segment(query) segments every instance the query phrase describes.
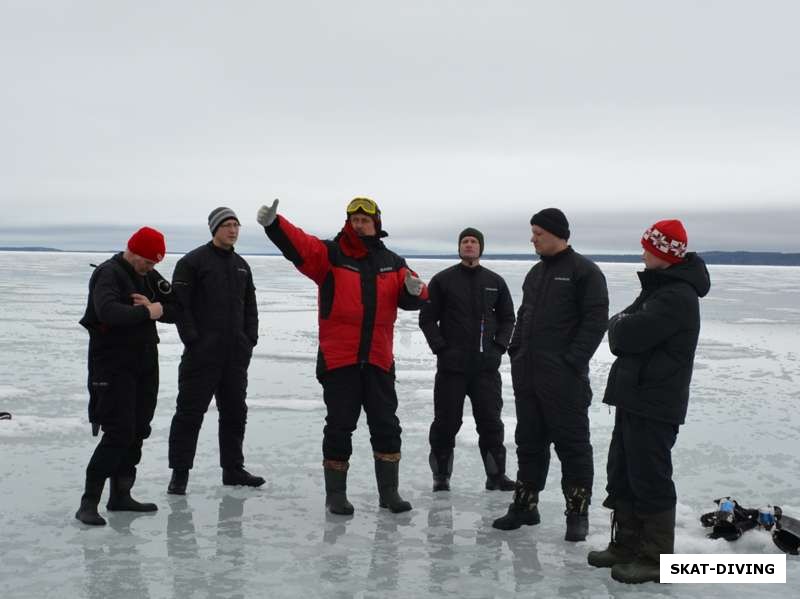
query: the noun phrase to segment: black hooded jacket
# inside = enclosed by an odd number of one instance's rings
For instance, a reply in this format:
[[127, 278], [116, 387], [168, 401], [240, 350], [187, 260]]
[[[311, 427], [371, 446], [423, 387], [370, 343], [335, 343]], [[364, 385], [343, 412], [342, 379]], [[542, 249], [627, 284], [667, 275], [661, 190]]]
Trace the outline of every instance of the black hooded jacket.
[[173, 275], [173, 287], [182, 309], [181, 317], [177, 322], [179, 335], [185, 346], [201, 350], [204, 355], [219, 355], [240, 348], [251, 349], [258, 341], [258, 317], [255, 290], [251, 270], [247, 262], [232, 250], [219, 249], [210, 242], [189, 252], [177, 262]]
[[438, 369], [458, 372], [463, 372], [477, 369], [496, 370], [509, 343], [515, 320], [513, 302], [506, 283], [501, 276], [482, 266], [471, 268], [459, 263], [436, 274], [429, 283], [429, 300], [422, 308], [419, 318], [419, 324], [432, 351], [437, 355]]
[[610, 349], [617, 358], [611, 368], [603, 402], [642, 416], [673, 424], [683, 424], [687, 410], [694, 358], [700, 329], [699, 297], [704, 297], [710, 289], [710, 278], [704, 261], [694, 253], [689, 253], [684, 261], [662, 270], [646, 270], [638, 273], [642, 288], [641, 293], [633, 304], [609, 320], [608, 335]]
[[163, 312], [160, 322], [174, 323], [180, 310], [175, 303], [170, 284], [154, 269], [145, 275], [137, 274], [120, 252], [98, 266], [90, 278], [87, 306], [83, 318], [78, 322], [90, 332], [91, 346], [95, 350], [117, 347], [135, 348], [144, 345], [154, 345], [159, 342], [155, 322], [150, 319], [149, 311], [145, 305], [133, 305], [130, 294], [137, 293], [145, 296], [152, 302], [162, 302]]

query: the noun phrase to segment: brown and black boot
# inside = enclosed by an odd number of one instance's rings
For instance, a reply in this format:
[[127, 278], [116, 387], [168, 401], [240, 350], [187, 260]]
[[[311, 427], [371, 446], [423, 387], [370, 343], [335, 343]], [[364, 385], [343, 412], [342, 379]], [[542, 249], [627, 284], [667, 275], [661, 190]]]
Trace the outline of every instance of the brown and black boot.
[[347, 473], [349, 466], [349, 462], [345, 461], [327, 460], [323, 460], [326, 494], [325, 503], [328, 510], [331, 514], [340, 515], [351, 515], [355, 512], [352, 505], [348, 500], [346, 494], [346, 489]]
[[379, 505], [383, 508], [387, 508], [393, 513], [399, 513], [411, 510], [412, 506], [409, 502], [402, 499], [398, 492], [399, 480], [399, 469], [400, 453], [384, 453], [374, 452], [376, 478], [379, 494]]
[[540, 515], [538, 509], [538, 499], [539, 493], [534, 484], [529, 482], [517, 481], [515, 484], [515, 489], [513, 501], [509, 506], [507, 514], [495, 520], [492, 525], [495, 528], [502, 530], [512, 530], [520, 528], [523, 525], [536, 525], [540, 523]]
[[575, 486], [566, 486], [563, 491], [565, 496], [566, 508], [565, 512], [566, 520], [566, 525], [565, 540], [571, 542], [585, 541], [589, 529], [588, 509], [591, 498], [591, 490], [583, 487]]

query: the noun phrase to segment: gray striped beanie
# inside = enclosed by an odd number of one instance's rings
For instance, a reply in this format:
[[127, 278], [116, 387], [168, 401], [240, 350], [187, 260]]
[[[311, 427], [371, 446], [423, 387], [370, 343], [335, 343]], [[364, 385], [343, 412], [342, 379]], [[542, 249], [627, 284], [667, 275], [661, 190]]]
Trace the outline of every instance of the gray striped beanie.
[[234, 211], [227, 207], [217, 207], [208, 215], [208, 225], [211, 232], [212, 236], [216, 233], [217, 228], [226, 220], [233, 219], [238, 223], [240, 222]]

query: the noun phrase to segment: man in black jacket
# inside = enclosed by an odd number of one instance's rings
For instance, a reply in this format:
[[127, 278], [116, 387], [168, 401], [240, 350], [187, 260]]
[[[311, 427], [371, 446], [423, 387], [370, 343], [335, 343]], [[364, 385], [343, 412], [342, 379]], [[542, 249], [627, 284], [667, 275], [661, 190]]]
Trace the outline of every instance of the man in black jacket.
[[550, 459], [550, 444], [554, 444], [562, 469], [561, 483], [566, 502], [566, 541], [583, 541], [588, 531], [588, 513], [593, 481], [593, 462], [588, 413], [592, 395], [589, 383], [589, 362], [605, 333], [608, 315], [608, 296], [605, 278], [598, 266], [569, 247], [569, 225], [564, 213], [555, 208], [545, 208], [531, 218], [532, 242], [541, 260], [531, 268], [523, 284], [523, 298], [509, 349], [517, 415], [516, 439], [518, 460], [518, 473], [514, 499], [506, 515], [492, 523], [495, 528], [509, 530], [539, 523], [538, 497], [545, 485]]
[[502, 406], [502, 387], [499, 366], [510, 340], [515, 318], [512, 298], [503, 277], [479, 265], [484, 248], [484, 236], [478, 229], [468, 228], [459, 233], [459, 254], [461, 262], [435, 275], [429, 285], [429, 300], [420, 311], [419, 324], [432, 350], [437, 356], [437, 370], [434, 387], [434, 417], [429, 436], [431, 448], [429, 460], [433, 475], [433, 491], [449, 490], [449, 481], [452, 471], [455, 438], [461, 426], [465, 396], [470, 397], [479, 438], [479, 447], [487, 475], [486, 490], [514, 491], [514, 483], [505, 475], [506, 453], [504, 445], [504, 426], [501, 418]]
[[153, 267], [164, 258], [165, 244], [163, 235], [154, 229], [143, 227], [130, 237], [125, 251], [117, 254], [97, 267], [90, 278], [87, 307], [80, 322], [90, 334], [88, 356], [89, 418], [94, 436], [102, 428], [103, 434], [86, 469], [85, 489], [75, 518], [88, 525], [105, 525], [106, 521], [99, 515], [97, 509], [106, 479], [110, 477], [110, 492], [107, 507], [110, 511], [156, 511], [157, 505], [150, 503], [141, 503], [131, 498], [130, 492], [136, 477], [136, 467], [140, 461], [143, 440], [149, 437], [157, 399], [159, 380], [156, 321], [175, 322], [177, 307], [172, 303], [171, 286]]
[[190, 252], [178, 261], [173, 276], [173, 288], [182, 308], [182, 316], [178, 323], [178, 330], [185, 347], [179, 368], [179, 388], [176, 411], [172, 421], [169, 439], [169, 465], [173, 472], [167, 493], [182, 495], [186, 493], [189, 471], [193, 466], [199, 432], [211, 399], [215, 395], [219, 418], [219, 445], [223, 484], [258, 487], [265, 483], [264, 478], [252, 475], [244, 469], [243, 443], [247, 412], [246, 402], [247, 372], [253, 349], [258, 339], [258, 317], [254, 283], [248, 263], [233, 250], [238, 238], [240, 223], [234, 211], [223, 206], [210, 212], [208, 225], [213, 238], [210, 242]]
[[662, 220], [646, 230], [641, 240], [645, 270], [638, 273], [642, 289], [636, 301], [609, 321], [608, 338], [611, 351], [617, 358], [611, 367], [603, 402], [616, 406], [615, 424], [609, 448], [607, 468], [607, 497], [603, 504], [613, 510], [612, 541], [606, 550], [589, 552], [588, 561], [592, 566], [612, 568], [611, 576], [620, 582], [635, 583], [659, 580], [659, 555], [673, 553], [676, 495], [672, 477], [671, 451], [687, 411], [690, 384], [700, 327], [699, 299], [710, 290], [710, 280], [704, 261], [696, 254], [687, 252], [688, 237], [679, 220]]

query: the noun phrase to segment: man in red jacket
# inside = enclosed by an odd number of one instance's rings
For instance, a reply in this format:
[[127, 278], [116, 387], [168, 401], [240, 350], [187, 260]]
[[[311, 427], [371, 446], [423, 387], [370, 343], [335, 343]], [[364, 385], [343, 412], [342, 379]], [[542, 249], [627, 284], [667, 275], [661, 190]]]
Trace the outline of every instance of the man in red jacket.
[[353, 508], [346, 496], [346, 479], [352, 447], [351, 439], [362, 405], [367, 416], [375, 462], [375, 471], [381, 505], [396, 513], [411, 510], [411, 505], [398, 494], [401, 429], [396, 413], [397, 405], [393, 351], [393, 338], [397, 309], [418, 310], [427, 298], [427, 287], [406, 264], [404, 259], [385, 247], [381, 239], [388, 235], [382, 228], [381, 213], [377, 204], [369, 198], [356, 198], [347, 205], [345, 226], [334, 239], [323, 241], [302, 231], [277, 213], [278, 199], [270, 206], [261, 206], [257, 218], [267, 235], [296, 268], [318, 285], [319, 349], [317, 363], [317, 377], [322, 385], [327, 412], [323, 443], [323, 459], [327, 509], [334, 514], [352, 515]]

